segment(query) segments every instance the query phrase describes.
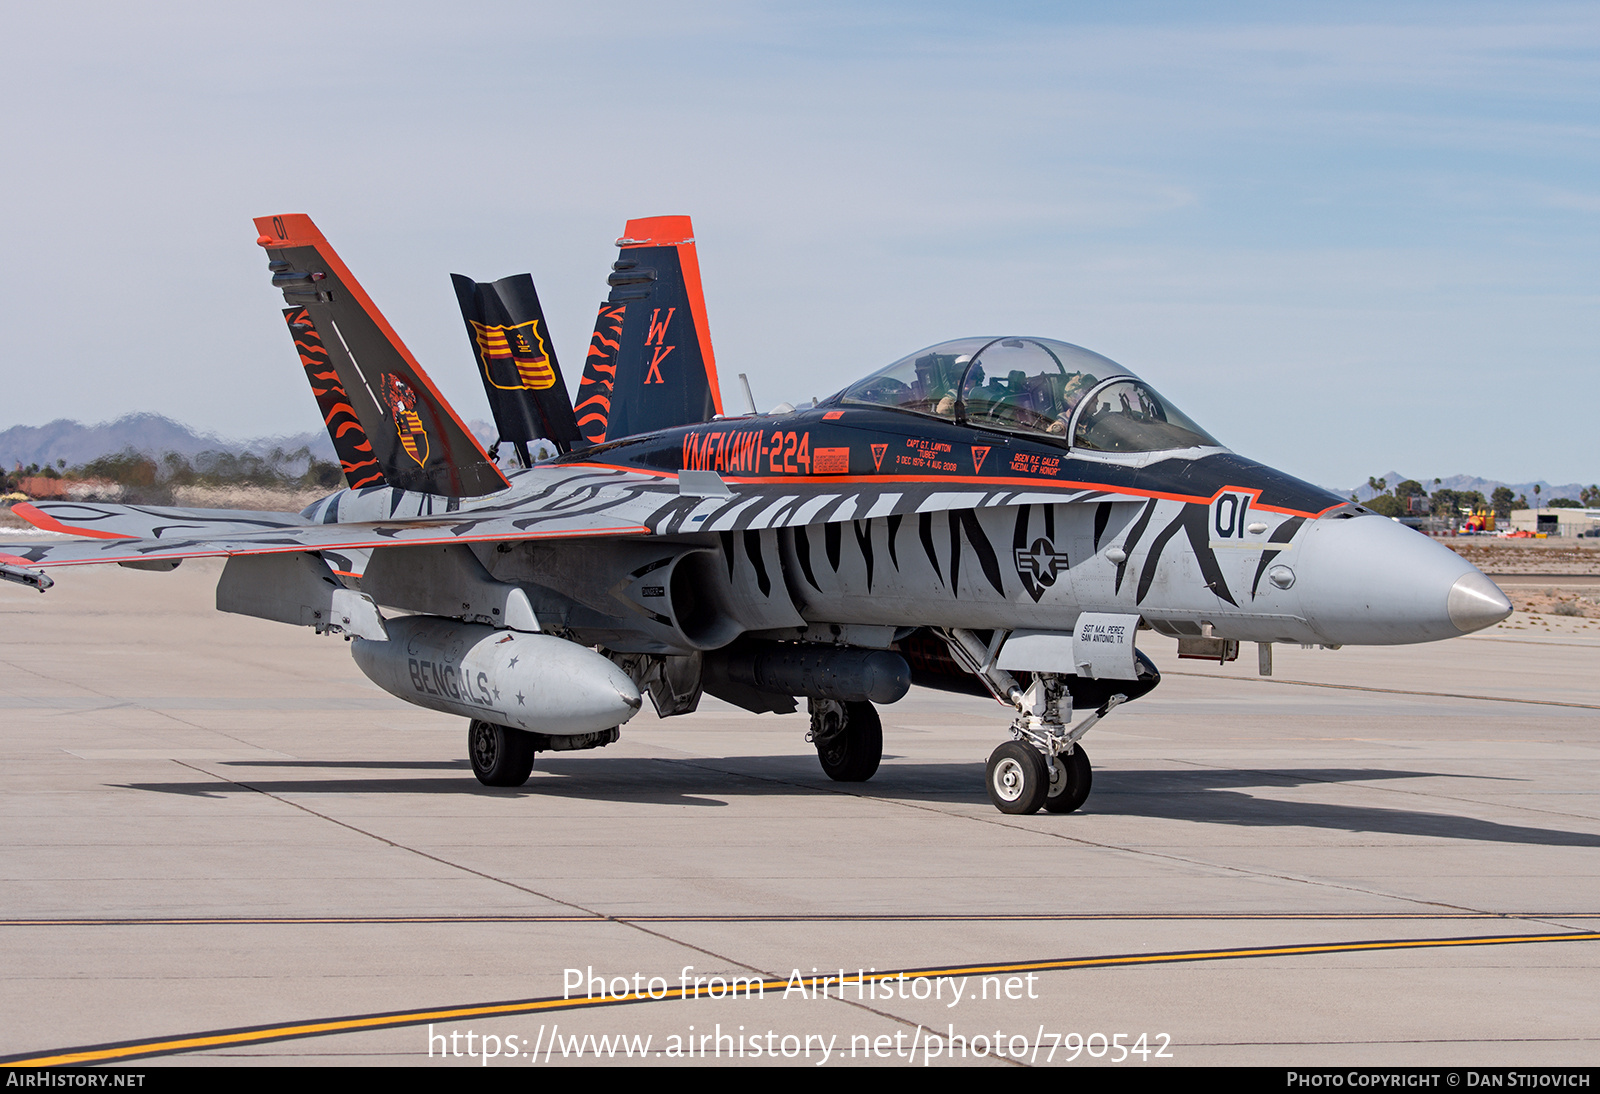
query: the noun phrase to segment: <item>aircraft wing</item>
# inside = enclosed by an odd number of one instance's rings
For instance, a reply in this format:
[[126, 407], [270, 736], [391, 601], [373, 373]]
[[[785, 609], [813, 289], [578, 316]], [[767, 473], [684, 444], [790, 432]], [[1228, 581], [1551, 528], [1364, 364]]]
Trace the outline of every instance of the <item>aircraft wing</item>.
[[371, 549], [379, 547], [468, 542], [648, 534], [648, 528], [611, 519], [602, 514], [555, 514], [517, 518], [461, 515], [386, 522], [369, 522], [325, 525], [292, 525], [281, 528], [244, 531], [201, 530], [157, 538], [127, 537], [4, 543], [0, 560], [15, 565], [39, 567], [121, 562], [161, 562], [196, 557]]
[[[13, 511], [46, 530], [86, 538], [0, 544], [0, 563], [37, 567], [106, 563], [175, 561], [183, 558], [318, 551], [360, 551], [389, 546], [574, 538], [696, 534], [831, 523], [1005, 504], [1072, 500], [1084, 491], [1036, 495], [1001, 490], [952, 491], [926, 487], [889, 489], [869, 484], [747, 483], [724, 481], [714, 473], [654, 474], [594, 465], [543, 465], [518, 476], [517, 489], [502, 500], [441, 512], [403, 513], [396, 507], [388, 520], [307, 519], [300, 514], [79, 503], [18, 504]], [[383, 491], [381, 497], [424, 500], [429, 496]]]
[[219, 509], [200, 509], [104, 503], [47, 501], [34, 503], [17, 503], [11, 511], [41, 530], [96, 539], [164, 539], [187, 535], [220, 535], [297, 527], [310, 523], [298, 513]]

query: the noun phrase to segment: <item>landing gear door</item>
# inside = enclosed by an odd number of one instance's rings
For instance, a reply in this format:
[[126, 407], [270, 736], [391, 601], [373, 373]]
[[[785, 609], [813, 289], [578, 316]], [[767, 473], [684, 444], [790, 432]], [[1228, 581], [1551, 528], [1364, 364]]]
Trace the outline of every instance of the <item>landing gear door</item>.
[[1071, 675], [1092, 679], [1137, 680], [1139, 675], [1135, 651], [1135, 638], [1140, 616], [1110, 613], [1081, 613], [1072, 633], [1017, 629], [1009, 635], [995, 663], [1000, 669]]
[[1073, 660], [1077, 675], [1097, 679], [1134, 680], [1138, 678], [1138, 667], [1135, 652], [1135, 640], [1139, 617], [1134, 615], [1107, 613], [1081, 613], [1072, 634]]

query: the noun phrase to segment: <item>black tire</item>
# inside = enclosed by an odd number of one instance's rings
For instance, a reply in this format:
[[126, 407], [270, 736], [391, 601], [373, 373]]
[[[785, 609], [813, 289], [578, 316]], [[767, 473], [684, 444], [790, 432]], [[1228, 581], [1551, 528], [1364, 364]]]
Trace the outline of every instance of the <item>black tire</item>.
[[986, 767], [986, 785], [992, 802], [1001, 813], [1020, 815], [1036, 813], [1045, 802], [1049, 789], [1048, 771], [1043, 757], [1035, 748], [1020, 741], [1011, 741], [998, 746], [991, 754]]
[[534, 766], [536, 752], [531, 736], [520, 731], [480, 720], [474, 720], [469, 724], [468, 739], [468, 754], [476, 777], [483, 785], [495, 787], [519, 787], [526, 783]]
[[844, 725], [835, 732], [827, 733], [827, 727], [818, 725], [818, 719], [814, 717], [813, 726], [819, 761], [825, 773], [833, 780], [844, 782], [863, 782], [871, 779], [880, 765], [883, 748], [881, 719], [870, 702], [850, 702], [844, 704]]
[[1071, 753], [1056, 756], [1057, 778], [1052, 782], [1044, 806], [1045, 811], [1061, 814], [1073, 812], [1083, 805], [1089, 795], [1092, 782], [1092, 770], [1090, 762], [1081, 744], [1075, 744]]

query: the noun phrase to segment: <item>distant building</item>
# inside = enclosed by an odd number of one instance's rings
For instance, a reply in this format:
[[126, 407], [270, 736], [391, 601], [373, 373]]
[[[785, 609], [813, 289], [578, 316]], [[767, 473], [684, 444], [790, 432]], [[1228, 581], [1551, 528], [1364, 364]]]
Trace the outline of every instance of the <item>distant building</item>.
[[28, 496], [29, 500], [71, 500], [80, 501], [91, 500], [116, 501], [125, 495], [125, 487], [112, 481], [99, 479], [83, 480], [56, 478], [41, 476], [23, 476], [12, 479], [17, 491]]
[[1524, 531], [1556, 537], [1578, 536], [1593, 531], [1600, 531], [1600, 509], [1542, 508], [1538, 509], [1516, 509], [1512, 511], [1509, 520], [1509, 528], [1513, 531]]
[[41, 476], [21, 476], [13, 479], [17, 490], [34, 500], [49, 500], [66, 499], [68, 495], [66, 479]]

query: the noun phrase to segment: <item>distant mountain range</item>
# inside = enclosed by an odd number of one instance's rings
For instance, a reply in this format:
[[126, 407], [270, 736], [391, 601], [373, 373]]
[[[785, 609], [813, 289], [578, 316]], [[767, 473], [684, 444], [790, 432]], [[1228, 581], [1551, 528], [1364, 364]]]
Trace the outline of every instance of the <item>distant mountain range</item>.
[[172, 451], [191, 458], [203, 451], [216, 450], [267, 455], [274, 447], [292, 451], [306, 446], [314, 456], [332, 461], [336, 457], [326, 431], [238, 441], [221, 438], [214, 434], [202, 433], [155, 413], [131, 413], [113, 421], [89, 426], [64, 418], [39, 426], [14, 426], [0, 433], [0, 465], [9, 470], [20, 464], [54, 465], [63, 459], [70, 468], [129, 448], [156, 456]]
[[[332, 461], [337, 458], [327, 433], [323, 430], [242, 440], [225, 439], [211, 433], [202, 433], [162, 415], [151, 413], [132, 413], [109, 422], [88, 426], [64, 418], [39, 426], [15, 426], [0, 432], [0, 467], [10, 470], [19, 465], [55, 465], [63, 459], [67, 467], [79, 466], [101, 456], [131, 449], [157, 457], [173, 451], [191, 459], [202, 451], [225, 451], [266, 456], [276, 447], [289, 453], [305, 446], [317, 458]], [[489, 423], [474, 421], [467, 424], [486, 446], [495, 439], [495, 428]]]
[[[1558, 498], [1578, 500], [1585, 485], [1581, 483], [1553, 484], [1543, 480], [1515, 483], [1463, 475], [1445, 477], [1438, 486], [1430, 479], [1417, 479], [1430, 494], [1441, 488], [1459, 491], [1480, 491], [1487, 499], [1497, 487], [1506, 486], [1516, 495], [1525, 495], [1531, 503], [1535, 500], [1534, 486], [1539, 486], [1538, 500], [1544, 502]], [[1353, 489], [1332, 489], [1342, 497], [1349, 497], [1352, 493], [1361, 501], [1367, 501], [1377, 493], [1364, 483]], [[1388, 488], [1391, 492], [1399, 483], [1411, 477], [1391, 470], [1383, 476], [1373, 476], [1386, 479]]]

